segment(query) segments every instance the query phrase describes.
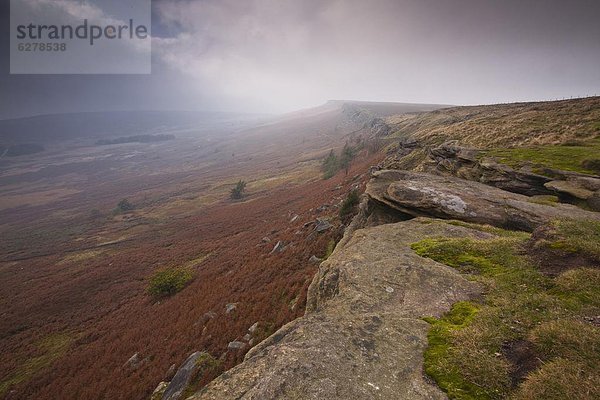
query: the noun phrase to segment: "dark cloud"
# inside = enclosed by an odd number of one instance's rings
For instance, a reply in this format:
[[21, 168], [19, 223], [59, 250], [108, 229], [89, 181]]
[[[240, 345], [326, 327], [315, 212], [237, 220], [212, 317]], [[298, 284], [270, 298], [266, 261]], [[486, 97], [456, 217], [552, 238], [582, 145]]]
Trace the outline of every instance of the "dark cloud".
[[317, 104], [331, 98], [465, 104], [560, 98], [600, 93], [600, 2], [593, 0], [436, 0], [341, 0], [331, 1], [219, 0], [179, 1], [160, 0], [154, 2], [153, 75], [145, 76], [8, 76], [7, 9], [2, 9], [2, 43], [3, 57], [1, 71], [0, 116], [86, 109], [227, 109], [249, 111], [282, 111]]

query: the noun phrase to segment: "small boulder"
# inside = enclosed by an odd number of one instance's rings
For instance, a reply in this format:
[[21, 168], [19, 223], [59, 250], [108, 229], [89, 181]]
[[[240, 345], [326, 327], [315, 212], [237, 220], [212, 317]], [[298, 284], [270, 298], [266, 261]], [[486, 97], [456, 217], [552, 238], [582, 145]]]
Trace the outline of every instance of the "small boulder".
[[142, 361], [142, 359], [139, 353], [137, 352], [131, 356], [124, 364], [123, 367], [128, 367], [132, 369], [137, 369]]
[[271, 254], [276, 253], [280, 253], [285, 249], [285, 245], [284, 242], [280, 241], [278, 241], [271, 252], [269, 253]]
[[229, 303], [225, 305], [225, 310], [228, 315], [230, 313], [237, 309], [237, 303]]
[[256, 322], [248, 329], [248, 331], [250, 334], [254, 334], [258, 328], [259, 324], [260, 323]]
[[246, 345], [246, 343], [239, 341], [236, 340], [236, 341], [229, 342], [228, 347], [229, 350], [239, 350], [243, 349]]
[[332, 227], [331, 223], [328, 220], [324, 219], [317, 219], [316, 222], [315, 227], [315, 231], [319, 233], [323, 232], [331, 228]]
[[319, 263], [323, 260], [322, 259], [317, 257], [314, 255], [313, 255], [309, 258], [309, 262], [313, 263], [317, 264], [315, 263]]

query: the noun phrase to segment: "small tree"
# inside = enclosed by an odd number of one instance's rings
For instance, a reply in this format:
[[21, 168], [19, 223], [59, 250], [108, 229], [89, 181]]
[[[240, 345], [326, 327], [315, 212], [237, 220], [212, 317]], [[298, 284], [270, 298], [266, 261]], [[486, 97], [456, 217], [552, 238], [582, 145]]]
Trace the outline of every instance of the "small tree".
[[242, 180], [239, 180], [235, 187], [231, 189], [230, 195], [231, 199], [239, 199], [243, 198], [244, 192], [245, 192], [246, 182]]
[[333, 150], [331, 150], [327, 157], [323, 160], [321, 168], [324, 174], [324, 179], [328, 179], [332, 177], [336, 174], [339, 169], [339, 164], [338, 159]]
[[353, 148], [352, 148], [347, 142], [342, 150], [342, 151], [340, 159], [340, 167], [345, 170], [345, 174], [347, 175], [348, 174], [351, 163], [355, 156], [355, 152]]
[[360, 198], [359, 194], [357, 190], [352, 190], [347, 196], [341, 206], [339, 210], [339, 216], [343, 221], [347, 219], [354, 211], [356, 207], [360, 202]]

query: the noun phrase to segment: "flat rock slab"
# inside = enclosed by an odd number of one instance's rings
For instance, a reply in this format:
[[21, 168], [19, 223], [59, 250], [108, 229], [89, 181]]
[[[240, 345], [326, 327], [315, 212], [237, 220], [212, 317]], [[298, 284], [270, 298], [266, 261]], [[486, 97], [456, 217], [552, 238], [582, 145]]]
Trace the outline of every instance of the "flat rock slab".
[[214, 380], [190, 399], [320, 399], [446, 399], [445, 393], [423, 376], [423, 352], [427, 345], [428, 324], [421, 318], [428, 316], [439, 316], [448, 311], [453, 303], [468, 299], [479, 293], [479, 287], [449, 267], [416, 255], [410, 247], [411, 243], [427, 238], [441, 236], [487, 238], [491, 234], [431, 219], [419, 218], [408, 221], [357, 230], [345, 245], [336, 249], [329, 259], [323, 262], [309, 289], [306, 315], [288, 324], [248, 352], [244, 362]]
[[469, 222], [488, 224], [504, 228], [529, 231], [556, 218], [570, 218], [586, 220], [600, 220], [600, 214], [584, 210], [568, 204], [558, 204], [551, 206], [533, 203], [527, 196], [505, 191], [491, 186], [450, 176], [441, 176], [409, 171], [385, 170], [376, 172], [366, 188], [366, 193], [371, 198], [403, 213], [414, 216], [425, 216], [449, 219], [456, 219]]

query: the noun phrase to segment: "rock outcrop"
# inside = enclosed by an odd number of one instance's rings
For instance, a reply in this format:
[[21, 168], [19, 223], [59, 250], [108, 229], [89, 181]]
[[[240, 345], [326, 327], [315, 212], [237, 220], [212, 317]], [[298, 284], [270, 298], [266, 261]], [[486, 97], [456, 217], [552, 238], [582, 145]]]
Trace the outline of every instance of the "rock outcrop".
[[[258, 399], [262, 400], [279, 399], [446, 399], [446, 394], [423, 375], [423, 353], [427, 345], [428, 324], [422, 318], [429, 316], [441, 316], [456, 302], [469, 299], [480, 294], [481, 288], [450, 267], [419, 256], [410, 248], [412, 243], [428, 238], [445, 237], [486, 239], [494, 236], [486, 231], [446, 222], [443, 218], [529, 231], [554, 219], [564, 217], [600, 220], [600, 214], [584, 210], [569, 204], [544, 205], [533, 202], [531, 198], [481, 183], [451, 176], [430, 174], [419, 172], [382, 170], [374, 172], [360, 203], [358, 214], [348, 227], [332, 255], [322, 263], [309, 288], [305, 315], [289, 323], [250, 350], [242, 363], [218, 377], [190, 398], [196, 400]], [[465, 153], [462, 157], [467, 160], [471, 157]]]
[[440, 316], [458, 301], [465, 300], [478, 293], [479, 288], [449, 267], [417, 256], [409, 245], [424, 238], [442, 235], [452, 237], [487, 237], [487, 233], [428, 219], [413, 220], [356, 230], [345, 246], [338, 246], [332, 256], [322, 264], [309, 289], [307, 311], [305, 316], [289, 323], [249, 352], [242, 363], [219, 377], [195, 395], [191, 399], [369, 399], [373, 398], [402, 399], [445, 399], [439, 388], [424, 378], [422, 370], [422, 353], [427, 344], [428, 324], [421, 319], [426, 316]]
[[459, 219], [463, 221], [493, 225], [503, 228], [529, 231], [556, 218], [600, 219], [600, 215], [568, 204], [558, 204], [551, 206], [533, 203], [529, 197], [506, 191], [477, 182], [465, 180], [451, 176], [443, 176], [407, 171], [384, 170], [375, 172], [366, 189], [366, 194], [372, 199], [400, 212], [414, 216], [429, 216], [448, 219]]

